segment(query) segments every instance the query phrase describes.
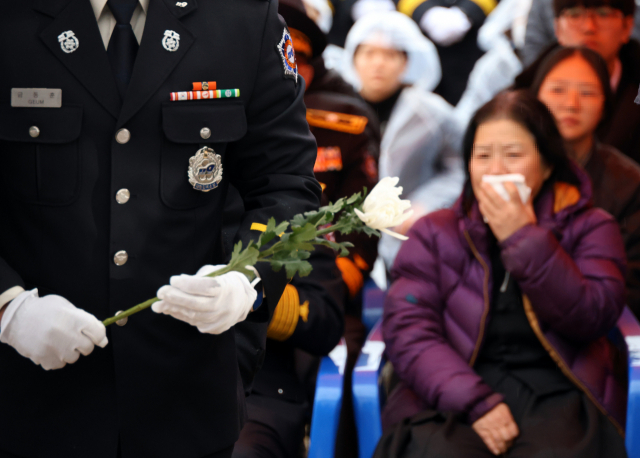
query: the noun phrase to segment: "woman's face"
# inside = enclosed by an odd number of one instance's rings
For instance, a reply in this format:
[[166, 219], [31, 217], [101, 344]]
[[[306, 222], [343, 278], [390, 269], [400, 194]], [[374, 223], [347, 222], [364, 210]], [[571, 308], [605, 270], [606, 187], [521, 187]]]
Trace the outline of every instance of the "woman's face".
[[596, 73], [583, 57], [578, 54], [559, 62], [548, 74], [541, 84], [538, 94], [538, 98], [545, 103], [555, 117], [559, 130], [565, 141], [574, 142], [593, 136], [603, 114], [605, 98], [600, 81]]
[[473, 190], [476, 195], [482, 183], [482, 176], [487, 175], [522, 174], [525, 178], [525, 182], [532, 190], [533, 198], [537, 195], [546, 179], [551, 175], [552, 169], [545, 164], [539, 152], [533, 135], [526, 129], [519, 124], [509, 119], [497, 119], [484, 122], [477, 129], [472, 153], [469, 165], [470, 177]]
[[389, 48], [368, 44], [362, 44], [357, 48], [354, 58], [354, 65], [362, 84], [361, 94], [365, 100], [374, 103], [382, 101], [388, 98], [401, 88], [402, 83], [401, 79], [406, 69], [407, 63], [407, 58], [404, 52]]

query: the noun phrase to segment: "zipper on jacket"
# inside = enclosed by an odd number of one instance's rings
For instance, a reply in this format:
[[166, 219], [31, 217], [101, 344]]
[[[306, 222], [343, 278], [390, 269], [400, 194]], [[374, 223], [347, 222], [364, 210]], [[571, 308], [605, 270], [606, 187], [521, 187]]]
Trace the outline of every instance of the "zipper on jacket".
[[607, 411], [583, 383], [575, 376], [570, 368], [551, 344], [546, 338], [540, 327], [539, 322], [528, 297], [523, 294], [523, 303], [526, 315], [530, 325], [539, 340], [545, 349], [567, 378], [583, 392], [593, 403], [613, 424], [624, 439], [625, 431], [622, 427]]
[[469, 366], [473, 368], [479, 353], [484, 337], [486, 322], [490, 307], [489, 292], [490, 269], [479, 253], [472, 241], [471, 238], [465, 229], [463, 233], [474, 255], [483, 267], [485, 273], [483, 283], [484, 307], [483, 315], [482, 315], [478, 337], [473, 353], [469, 362]]

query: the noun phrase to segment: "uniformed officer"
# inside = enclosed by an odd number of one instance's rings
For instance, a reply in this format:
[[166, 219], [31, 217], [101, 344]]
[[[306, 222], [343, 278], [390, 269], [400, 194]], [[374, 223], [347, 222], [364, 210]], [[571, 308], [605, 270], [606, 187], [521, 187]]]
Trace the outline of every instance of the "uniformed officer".
[[[338, 241], [352, 241], [355, 245], [348, 257], [336, 259], [335, 254], [317, 250], [311, 259], [314, 270], [309, 277], [295, 279], [287, 286], [269, 326], [265, 361], [255, 379], [247, 404], [248, 422], [242, 431], [233, 458], [261, 458], [266, 457], [295, 458], [299, 455], [304, 435], [304, 426], [310, 415], [309, 397], [312, 393], [306, 378], [299, 379], [300, 372], [307, 375], [301, 366], [307, 366], [310, 358], [300, 355], [299, 349], [314, 356], [326, 355], [338, 342], [345, 327], [344, 309], [348, 314], [349, 333], [364, 327], [358, 326], [361, 304], [359, 294], [376, 257], [377, 237], [334, 235]], [[374, 114], [346, 82], [336, 72], [326, 70], [321, 55], [327, 41], [318, 26], [307, 16], [302, 0], [280, 0], [279, 11], [288, 24], [298, 61], [298, 67], [307, 84], [304, 100], [307, 107], [307, 119], [319, 146], [314, 171], [323, 188], [322, 205], [360, 191], [365, 187], [370, 189], [377, 183], [376, 158], [379, 151], [380, 136]], [[239, 340], [239, 359], [252, 352], [243, 332]], [[356, 357], [364, 337], [363, 331], [355, 340], [349, 339], [348, 343]], [[229, 221], [234, 221], [232, 204], [228, 202]]]
[[[257, 267], [262, 281], [256, 291], [242, 275], [232, 273], [214, 280], [193, 275], [209, 272], [224, 261], [221, 242], [222, 210], [229, 183], [238, 189], [246, 208], [239, 225], [237, 240], [255, 239], [270, 216], [282, 221], [318, 206], [320, 189], [312, 173], [317, 148], [305, 120], [302, 79], [298, 75], [290, 35], [277, 15], [277, 0], [36, 0], [6, 3], [0, 18], [0, 213], [0, 303], [2, 307], [0, 359], [0, 391], [4, 394], [0, 422], [0, 457], [128, 458], [155, 457], [188, 458], [229, 456], [241, 425], [242, 395], [232, 325], [248, 316], [253, 320], [268, 320], [286, 285], [284, 274], [274, 274], [267, 266]], [[125, 326], [106, 329], [99, 321], [153, 296], [171, 277], [170, 284], [160, 289], [161, 303], [129, 319]]]

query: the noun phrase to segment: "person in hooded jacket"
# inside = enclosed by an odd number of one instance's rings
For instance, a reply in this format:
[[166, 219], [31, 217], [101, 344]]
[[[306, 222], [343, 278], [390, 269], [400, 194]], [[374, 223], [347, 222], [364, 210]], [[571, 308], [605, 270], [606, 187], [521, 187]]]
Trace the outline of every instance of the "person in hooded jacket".
[[[454, 208], [433, 213], [416, 222], [393, 267], [394, 282], [386, 297], [382, 330], [388, 356], [400, 380], [388, 399], [383, 416], [383, 426], [398, 425], [380, 441], [376, 457], [381, 457], [407, 429], [411, 437], [398, 457], [510, 456], [625, 457], [624, 435], [626, 404], [625, 370], [617, 372], [615, 362], [626, 364], [607, 337], [623, 310], [625, 297], [625, 255], [621, 236], [615, 220], [603, 210], [592, 208], [591, 184], [586, 174], [567, 157], [562, 138], [547, 107], [527, 91], [503, 92], [476, 112], [463, 141], [468, 183]], [[524, 199], [515, 184], [506, 182], [500, 192], [484, 180], [485, 175], [522, 174], [531, 197]]]
[[[431, 92], [441, 79], [441, 70], [436, 49], [409, 17], [397, 12], [370, 14], [359, 20], [349, 32], [344, 53], [343, 75], [378, 114], [381, 123], [382, 139], [379, 166], [380, 177], [399, 177], [404, 191], [403, 196], [413, 202], [414, 218], [396, 230], [404, 234], [414, 221], [427, 213], [451, 205], [459, 194], [464, 180], [459, 148], [463, 130], [454, 117], [452, 107], [441, 97]], [[378, 248], [386, 265], [390, 269], [401, 242], [384, 234]]]

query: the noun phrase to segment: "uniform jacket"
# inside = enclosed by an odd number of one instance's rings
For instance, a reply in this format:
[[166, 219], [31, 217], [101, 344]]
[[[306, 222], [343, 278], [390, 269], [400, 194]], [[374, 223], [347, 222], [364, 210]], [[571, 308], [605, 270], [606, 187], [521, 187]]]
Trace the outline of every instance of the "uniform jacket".
[[[624, 249], [619, 230], [613, 218], [602, 210], [590, 208], [591, 188], [587, 175], [576, 168], [581, 184], [579, 189], [564, 183], [545, 187], [534, 203], [539, 225], [525, 226], [500, 244], [503, 264], [517, 282], [524, 296], [524, 307], [534, 331], [547, 351], [569, 379], [623, 432], [626, 407], [626, 386], [614, 377], [613, 348], [605, 336], [614, 326], [624, 306]], [[493, 282], [489, 252], [488, 230], [475, 202], [469, 214], [464, 213], [460, 200], [453, 209], [439, 211], [423, 218], [414, 225], [396, 260], [393, 272], [395, 280], [386, 298], [383, 322], [383, 334], [389, 358], [401, 379], [415, 392], [426, 408], [464, 413], [472, 423], [502, 400], [473, 370], [491, 314], [490, 306]]]
[[[304, 118], [303, 82], [287, 75], [277, 47], [285, 32], [274, 0], [190, 0], [184, 8], [169, 0], [150, 1], [145, 29], [128, 92], [121, 101], [91, 6], [87, 0], [36, 0], [6, 4], [0, 19], [0, 38], [11, 45], [0, 49], [0, 211], [0, 292], [16, 285], [61, 295], [101, 320], [149, 298], [175, 274], [196, 272], [201, 265], [224, 263], [221, 236], [223, 203], [230, 183], [238, 189], [246, 207], [236, 238], [246, 241], [259, 235], [252, 223], [265, 224], [270, 216], [282, 221], [318, 206], [320, 189], [312, 173], [316, 147]], [[4, 400], [0, 422], [0, 450], [24, 457], [47, 456], [115, 458], [119, 442], [123, 457], [203, 457], [234, 443], [241, 423], [241, 396], [233, 330], [217, 336], [205, 334], [178, 320], [146, 311], [131, 318], [126, 326], [108, 328], [110, 344], [60, 371], [45, 372], [4, 344], [0, 349], [0, 365], [9, 377], [0, 377], [0, 391], [13, 394]], [[205, 144], [222, 156], [223, 178], [218, 188], [207, 193], [196, 191], [188, 182], [189, 159]], [[61, 109], [13, 108], [10, 104], [11, 88], [62, 88]], [[169, 103], [169, 92], [190, 90], [193, 81], [217, 81], [218, 89], [240, 89], [240, 98]], [[259, 313], [272, 312], [286, 284], [285, 277], [260, 268], [267, 299]], [[58, 36], [72, 30], [80, 44], [74, 52], [64, 53]], [[179, 48], [170, 53], [161, 44], [166, 30], [179, 34]], [[126, 205], [115, 202], [116, 191], [128, 187], [132, 197]], [[112, 259], [118, 250], [127, 250], [129, 261], [119, 268]], [[115, 133], [124, 127], [132, 133], [127, 144], [116, 143]], [[30, 125], [39, 127], [39, 137], [29, 135]], [[201, 136], [203, 126], [212, 130], [209, 139]]]
[[627, 291], [627, 304], [636, 315], [640, 317], [640, 166], [614, 148], [598, 142], [584, 167], [592, 182], [594, 206], [604, 209], [614, 217], [619, 224], [625, 246], [628, 267], [626, 279]]
[[307, 277], [295, 277], [285, 290], [269, 328], [269, 336], [264, 364], [255, 381], [252, 395], [263, 395], [302, 405], [309, 398], [305, 388], [298, 375], [295, 356], [297, 349], [314, 356], [326, 356], [338, 343], [344, 331], [344, 306], [345, 286], [335, 262], [335, 252], [321, 247], [315, 250], [310, 260], [314, 271]]

